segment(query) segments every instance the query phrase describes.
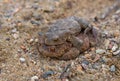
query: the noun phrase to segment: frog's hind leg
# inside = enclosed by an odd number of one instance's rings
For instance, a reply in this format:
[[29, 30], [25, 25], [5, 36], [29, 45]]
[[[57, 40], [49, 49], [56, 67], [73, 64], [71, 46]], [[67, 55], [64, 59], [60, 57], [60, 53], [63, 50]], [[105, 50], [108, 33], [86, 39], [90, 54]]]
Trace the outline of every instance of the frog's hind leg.
[[80, 54], [80, 51], [76, 48], [72, 48], [61, 57], [59, 59], [63, 60], [67, 60], [74, 59]]
[[72, 36], [70, 40], [70, 41], [74, 47], [76, 47], [79, 51], [80, 48], [83, 44], [83, 40], [82, 40], [79, 38], [75, 36]]

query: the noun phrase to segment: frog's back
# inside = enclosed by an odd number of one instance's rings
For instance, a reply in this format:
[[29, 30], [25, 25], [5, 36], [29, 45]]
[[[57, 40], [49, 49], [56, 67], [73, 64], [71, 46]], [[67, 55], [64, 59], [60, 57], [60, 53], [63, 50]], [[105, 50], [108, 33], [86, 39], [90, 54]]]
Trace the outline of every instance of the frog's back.
[[80, 32], [81, 29], [79, 23], [73, 18], [75, 17], [69, 17], [65, 19], [60, 19], [58, 20], [50, 26], [50, 30], [49, 28], [48, 32], [55, 32], [53, 33], [57, 32], [56, 33], [60, 31], [67, 32], [71, 32], [69, 33], [74, 34]]

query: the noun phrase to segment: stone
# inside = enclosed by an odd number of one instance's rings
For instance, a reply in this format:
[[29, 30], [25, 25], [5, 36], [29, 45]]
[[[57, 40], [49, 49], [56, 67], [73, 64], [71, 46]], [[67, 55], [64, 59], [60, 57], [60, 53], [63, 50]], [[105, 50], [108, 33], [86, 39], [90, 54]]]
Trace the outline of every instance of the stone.
[[118, 45], [117, 44], [114, 44], [113, 48], [112, 46], [112, 50], [113, 52], [117, 50], [118, 49]]
[[38, 79], [38, 76], [33, 76], [32, 78], [31, 76], [31, 81], [38, 81], [39, 77]]
[[21, 63], [24, 63], [26, 61], [25, 58], [22, 57], [19, 59]]
[[16, 33], [17, 31], [17, 29], [15, 28], [11, 30], [12, 33]]
[[116, 11], [116, 14], [119, 14], [120, 13], [120, 9]]
[[102, 54], [106, 52], [106, 50], [101, 49], [97, 49], [96, 52], [98, 54]]
[[106, 39], [104, 43], [105, 44], [105, 48], [108, 49], [110, 42], [110, 40]]
[[36, 44], [38, 41], [37, 37], [35, 40]]
[[19, 34], [15, 33], [16, 34], [12, 34], [12, 35], [14, 38], [15, 39], [19, 38]]
[[92, 68], [97, 70], [98, 69], [102, 68], [101, 67], [99, 63], [94, 63], [93, 65], [92, 63]]
[[114, 52], [113, 51], [113, 55], [117, 55], [120, 54], [120, 49]]
[[34, 42], [34, 39], [31, 38], [29, 41], [30, 43]]
[[46, 77], [50, 76], [54, 74], [54, 71], [49, 71], [45, 72], [42, 76], [44, 78], [48, 78]]
[[76, 69], [77, 71], [77, 72], [81, 73], [82, 72], [83, 74], [83, 70], [81, 65], [78, 65]]
[[65, 78], [67, 79], [62, 79], [62, 81], [69, 81], [69, 79]]
[[109, 60], [109, 58], [106, 58], [104, 55], [100, 60], [100, 62], [105, 63], [107, 63]]
[[110, 70], [111, 72], [115, 72], [116, 70], [115, 65], [111, 65], [110, 68]]
[[84, 70], [88, 69], [89, 62], [87, 60], [83, 60], [85, 61], [82, 61], [81, 66], [84, 68], [82, 69], [86, 69]]

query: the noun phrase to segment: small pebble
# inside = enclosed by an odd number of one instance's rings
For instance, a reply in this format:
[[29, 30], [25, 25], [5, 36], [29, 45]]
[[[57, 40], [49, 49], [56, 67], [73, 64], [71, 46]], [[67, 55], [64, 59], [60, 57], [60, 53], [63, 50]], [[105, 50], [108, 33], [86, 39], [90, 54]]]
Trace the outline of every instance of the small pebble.
[[111, 65], [113, 66], [110, 66], [110, 70], [111, 72], [115, 72], [116, 70], [115, 65]]
[[101, 49], [97, 49], [96, 52], [98, 54], [102, 54], [106, 52], [105, 50]]
[[18, 49], [18, 53], [22, 53], [22, 50]]
[[6, 38], [7, 41], [10, 41], [10, 38]]
[[50, 7], [46, 6], [47, 7], [43, 9], [44, 12], [49, 13], [54, 11], [55, 10], [54, 6], [48, 6]]
[[54, 74], [54, 71], [49, 71], [45, 72], [42, 76], [44, 78], [46, 78]]
[[38, 76], [33, 76], [32, 78], [31, 76], [31, 81], [38, 81], [39, 77], [38, 79]]
[[31, 44], [34, 40], [35, 39], [30, 39], [29, 43], [30, 42]]
[[33, 20], [31, 20], [31, 23], [35, 25], [40, 25], [40, 22]]
[[12, 33], [16, 33], [17, 31], [17, 29], [15, 28], [11, 30]]
[[25, 58], [22, 58], [21, 56], [20, 61], [22, 63], [26, 62], [25, 61]]
[[120, 35], [120, 31], [118, 30], [117, 30], [113, 32], [114, 37], [119, 37]]
[[100, 69], [101, 67], [99, 63], [94, 63], [92, 66], [93, 69]]
[[38, 4], [34, 4], [33, 3], [32, 8], [37, 9], [38, 9], [39, 5], [38, 7]]
[[109, 35], [108, 31], [103, 31], [102, 33], [102, 37], [107, 37]]
[[113, 52], [117, 50], [118, 49], [118, 45], [117, 44], [114, 44], [113, 48], [112, 46], [112, 50]]
[[104, 43], [106, 48], [107, 49], [108, 49], [110, 42], [111, 41], [106, 39]]
[[42, 20], [44, 18], [40, 15], [42, 14], [36, 13], [34, 13], [33, 16], [35, 19], [36, 20]]
[[35, 40], [36, 44], [38, 41], [37, 37]]
[[104, 74], [108, 71], [109, 71], [109, 66], [105, 64], [102, 64], [101, 67], [103, 75]]
[[21, 45], [20, 48], [24, 50], [26, 50], [26, 47], [23, 45]]
[[100, 55], [96, 54], [98, 55], [95, 55], [95, 57], [93, 61], [94, 62], [98, 61], [100, 59]]
[[104, 56], [100, 59], [100, 62], [105, 63], [109, 60]]
[[120, 54], [120, 49], [114, 52], [113, 51], [113, 55], [117, 55]]
[[78, 65], [76, 69], [78, 73], [79, 72], [82, 72], [83, 70], [81, 65]]
[[83, 64], [89, 65], [89, 61], [85, 60], [83, 60], [82, 63], [85, 63]]
[[120, 19], [119, 18], [119, 16], [117, 15], [113, 15], [112, 18], [116, 20]]
[[13, 34], [14, 39], [15, 39], [19, 38], [19, 34], [15, 33], [16, 34]]
[[116, 11], [116, 14], [119, 14], [120, 13], [120, 9]]
[[69, 81], [69, 79], [65, 78], [66, 79], [62, 79], [62, 81]]
[[109, 43], [108, 50], [111, 50], [113, 46], [114, 45], [110, 44]]
[[84, 67], [82, 68], [86, 70], [88, 68], [89, 62], [86, 60], [82, 61], [82, 62], [81, 66]]

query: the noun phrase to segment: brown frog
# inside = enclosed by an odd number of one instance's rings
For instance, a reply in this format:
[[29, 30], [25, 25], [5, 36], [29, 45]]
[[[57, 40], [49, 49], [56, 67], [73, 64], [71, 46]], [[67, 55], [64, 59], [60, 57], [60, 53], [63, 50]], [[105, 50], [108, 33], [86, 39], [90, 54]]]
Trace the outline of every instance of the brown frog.
[[74, 16], [72, 16], [64, 19], [60, 19], [53, 23], [54, 24], [49, 25], [49, 27], [47, 31], [45, 32], [39, 32], [39, 42], [38, 49], [41, 55], [42, 54], [44, 56], [60, 59], [67, 60], [76, 58], [81, 52], [83, 52], [88, 49], [93, 42], [95, 42], [94, 39], [95, 38], [97, 37], [97, 33], [96, 28], [95, 28], [86, 20], [85, 19]]

